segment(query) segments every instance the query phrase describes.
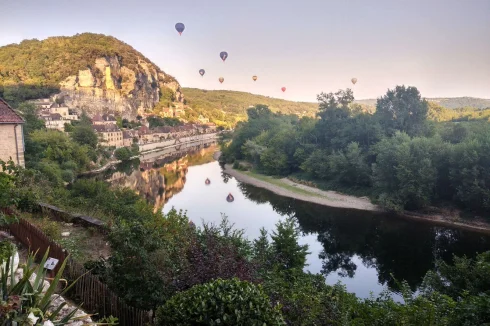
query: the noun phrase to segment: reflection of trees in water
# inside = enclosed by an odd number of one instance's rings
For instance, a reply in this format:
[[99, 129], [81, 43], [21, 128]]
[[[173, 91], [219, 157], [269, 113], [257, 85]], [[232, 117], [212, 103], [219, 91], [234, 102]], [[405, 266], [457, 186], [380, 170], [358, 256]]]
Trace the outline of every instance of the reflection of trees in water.
[[189, 166], [203, 164], [213, 160], [212, 156], [216, 149], [216, 145], [212, 144], [204, 145], [200, 145], [189, 147], [182, 151], [169, 153], [155, 158], [154, 160], [141, 162], [136, 160], [119, 164], [116, 168], [98, 176], [96, 178], [109, 181], [112, 185], [126, 187], [132, 189], [139, 195], [145, 199], [154, 206], [154, 211], [160, 210], [167, 201], [173, 196], [182, 191], [186, 181], [186, 176]]
[[323, 249], [319, 256], [322, 261], [322, 273], [326, 275], [335, 272], [342, 276], [354, 277], [357, 268], [356, 263], [352, 260], [354, 256], [359, 256], [364, 266], [377, 269], [379, 284], [386, 284], [392, 289], [396, 289], [394, 278], [399, 281], [406, 280], [413, 290], [418, 288], [426, 272], [434, 267], [435, 259], [440, 258], [450, 262], [453, 254], [458, 255], [475, 256], [477, 252], [481, 252], [490, 249], [490, 237], [465, 231], [438, 227], [416, 221], [403, 219], [379, 213], [326, 207], [276, 195], [266, 190], [239, 183], [239, 188], [248, 199], [260, 204], [269, 202], [277, 213], [296, 217], [304, 234], [317, 234], [317, 239], [322, 245]]

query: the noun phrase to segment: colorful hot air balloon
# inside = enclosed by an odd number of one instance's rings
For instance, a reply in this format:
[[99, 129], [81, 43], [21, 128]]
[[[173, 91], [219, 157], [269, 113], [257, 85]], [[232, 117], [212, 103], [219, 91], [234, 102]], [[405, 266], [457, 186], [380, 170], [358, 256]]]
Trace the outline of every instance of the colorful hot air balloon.
[[357, 78], [352, 78], [351, 81], [354, 85], [357, 83]]
[[175, 25], [175, 29], [178, 31], [179, 35], [182, 35], [182, 33], [185, 29], [185, 25], [182, 23], [178, 23]]
[[223, 61], [224, 62], [228, 56], [228, 53], [226, 51], [222, 51], [220, 54], [220, 57]]
[[257, 80], [257, 76], [255, 75], [252, 77], [253, 81], [256, 81]]
[[204, 77], [205, 71], [204, 69], [200, 69], [199, 72], [199, 73], [202, 77], [203, 75]]
[[220, 83], [223, 83], [224, 82], [224, 78], [222, 77], [220, 77], [219, 80]]
[[286, 91], [286, 87], [282, 87], [281, 89], [283, 93], [284, 92]]

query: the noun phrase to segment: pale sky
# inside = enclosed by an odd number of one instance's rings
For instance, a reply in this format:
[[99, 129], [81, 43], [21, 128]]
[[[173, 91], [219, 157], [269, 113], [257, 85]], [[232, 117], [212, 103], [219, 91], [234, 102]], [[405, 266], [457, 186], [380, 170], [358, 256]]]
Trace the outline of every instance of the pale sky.
[[[316, 94], [322, 91], [328, 92], [352, 86], [350, 79], [357, 76], [358, 82], [353, 88], [356, 99], [377, 98], [398, 84], [417, 86], [424, 97], [445, 97], [468, 96], [490, 98], [490, 0], [241, 0], [138, 0], [0, 0], [0, 46], [28, 39], [91, 32], [111, 35], [129, 44], [149, 58], [166, 72], [176, 77], [182, 86], [209, 89], [225, 89], [243, 91], [291, 100], [316, 101]], [[187, 26], [181, 37], [173, 27], [178, 21]], [[219, 57], [220, 51], [227, 51], [230, 55], [224, 64]], [[207, 71], [203, 79], [197, 71], [202, 68]], [[222, 85], [217, 81], [221, 75], [226, 79]], [[251, 77], [258, 74], [258, 81], [254, 83]], [[284, 94], [279, 89], [284, 86], [288, 88]]]

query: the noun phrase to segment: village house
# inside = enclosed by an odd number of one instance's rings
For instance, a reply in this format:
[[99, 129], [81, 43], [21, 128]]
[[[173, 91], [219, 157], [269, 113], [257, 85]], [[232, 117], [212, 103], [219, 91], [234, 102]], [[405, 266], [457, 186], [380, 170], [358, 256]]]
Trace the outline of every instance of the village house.
[[92, 119], [92, 124], [95, 125], [116, 125], [117, 121], [115, 117], [113, 115], [103, 114], [105, 115], [96, 114]]
[[12, 159], [16, 165], [25, 166], [24, 155], [24, 146], [23, 129], [24, 119], [13, 110], [4, 100], [0, 98], [0, 159], [6, 162]]
[[53, 103], [50, 98], [46, 98], [44, 99], [38, 99], [29, 101], [29, 103], [31, 103], [38, 109], [49, 109]]
[[135, 139], [138, 139], [138, 131], [134, 130], [127, 130], [123, 131], [123, 144], [125, 147], [129, 147], [133, 144]]
[[78, 120], [78, 115], [71, 111], [68, 107], [61, 105], [57, 103], [53, 103], [49, 108], [50, 113], [53, 114], [60, 114], [63, 120]]
[[51, 114], [41, 116], [44, 121], [45, 121], [45, 125], [47, 129], [53, 129], [61, 131], [64, 131], [64, 127], [65, 123], [71, 123], [67, 120], [64, 120], [60, 114], [58, 113], [54, 113], [56, 114], [49, 113]]
[[99, 137], [99, 143], [101, 146], [114, 147], [118, 148], [124, 146], [123, 132], [115, 125], [109, 124], [103, 124], [101, 125], [93, 125], [94, 130], [96, 131]]

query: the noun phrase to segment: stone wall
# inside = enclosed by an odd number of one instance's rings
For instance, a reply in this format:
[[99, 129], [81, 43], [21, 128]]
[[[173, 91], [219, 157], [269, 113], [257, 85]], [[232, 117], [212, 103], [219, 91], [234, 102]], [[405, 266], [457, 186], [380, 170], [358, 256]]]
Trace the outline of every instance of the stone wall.
[[13, 125], [15, 124], [0, 124], [0, 159], [6, 162], [11, 158], [17, 165], [24, 167], [25, 165], [24, 159], [24, 155], [23, 128], [21, 124]]
[[139, 145], [140, 152], [145, 152], [149, 151], [163, 148], [171, 146], [177, 146], [184, 143], [203, 141], [209, 140], [217, 138], [217, 133], [213, 133], [211, 134], [204, 134], [180, 138], [177, 140], [171, 139], [173, 140], [168, 140], [160, 142], [150, 143]]

